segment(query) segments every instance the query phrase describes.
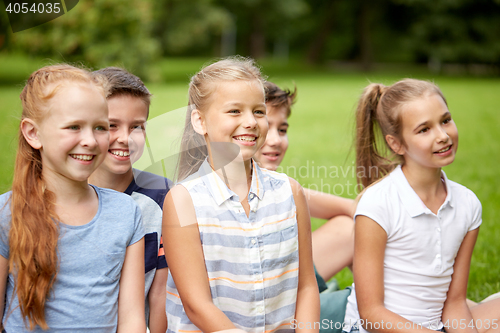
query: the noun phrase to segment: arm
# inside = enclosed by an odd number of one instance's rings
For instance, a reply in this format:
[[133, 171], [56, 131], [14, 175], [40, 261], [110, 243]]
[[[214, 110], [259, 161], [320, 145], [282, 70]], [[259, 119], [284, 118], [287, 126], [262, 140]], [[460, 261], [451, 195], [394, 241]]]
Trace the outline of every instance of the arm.
[[305, 195], [311, 216], [316, 218], [325, 219], [330, 219], [336, 216], [341, 215], [346, 215], [352, 218], [354, 213], [354, 200], [340, 197], [325, 193], [316, 191], [310, 189], [304, 188], [303, 191]]
[[133, 332], [146, 332], [144, 304], [145, 277], [144, 272], [144, 239], [141, 240], [127, 247], [119, 285], [118, 310], [118, 333]]
[[[0, 314], [4, 313], [5, 300], [5, 296], [7, 281], [7, 279], [9, 271], [9, 264], [8, 259], [0, 255]], [[3, 329], [3, 323], [0, 319], [0, 330]]]
[[[469, 309], [466, 303], [466, 295], [470, 264], [473, 249], [480, 229], [478, 228], [468, 232], [465, 237], [456, 256], [454, 265], [453, 267], [454, 271], [447, 295], [447, 298], [444, 304], [442, 316], [442, 321], [446, 326], [446, 331], [451, 333], [458, 332], [477, 332], [476, 328], [472, 328], [469, 324], [473, 318]], [[446, 323], [448, 320], [448, 326]]]
[[[404, 327], [405, 323], [411, 323], [411, 322], [393, 312], [386, 309], [384, 305], [384, 281], [383, 270], [387, 235], [385, 231], [381, 226], [371, 219], [365, 216], [357, 216], [355, 226], [355, 245], [353, 271], [356, 294], [359, 314], [364, 323], [372, 323], [372, 326], [364, 324], [363, 327], [371, 332], [390, 332], [394, 333], [403, 332], [408, 333], [425, 331], [430, 332], [435, 332], [424, 328], [407, 328], [397, 329], [399, 322], [399, 327]], [[379, 330], [374, 329], [373, 323], [378, 323]], [[392, 325], [392, 329], [386, 329], [389, 321]], [[415, 327], [409, 324], [407, 327]], [[379, 324], [383, 322], [385, 326]]]
[[[313, 324], [320, 321], [320, 311], [319, 292], [314, 272], [312, 257], [311, 236], [311, 227], [309, 213], [305, 196], [301, 186], [294, 180], [290, 178], [290, 181], [296, 206], [298, 230], [299, 252], [299, 277], [296, 307], [295, 318], [298, 323], [303, 323], [305, 327], [309, 327], [305, 323], [311, 323], [310, 327], [317, 327]], [[307, 330], [305, 329], [296, 329], [296, 331], [307, 332], [305, 331], [318, 332], [318, 329]]]
[[168, 274], [168, 268], [163, 268], [156, 271], [149, 293], [149, 307], [150, 311], [149, 316], [149, 328], [151, 333], [165, 333], [167, 329], [167, 319], [165, 310], [166, 296], [166, 286]]
[[223, 312], [215, 306], [212, 300], [200, 237], [193, 203], [189, 194], [183, 186], [177, 184], [167, 195], [164, 202], [163, 225], [164, 248], [168, 265], [188, 317], [194, 325], [198, 327], [202, 332], [213, 332], [231, 329], [237, 330], [235, 326]]

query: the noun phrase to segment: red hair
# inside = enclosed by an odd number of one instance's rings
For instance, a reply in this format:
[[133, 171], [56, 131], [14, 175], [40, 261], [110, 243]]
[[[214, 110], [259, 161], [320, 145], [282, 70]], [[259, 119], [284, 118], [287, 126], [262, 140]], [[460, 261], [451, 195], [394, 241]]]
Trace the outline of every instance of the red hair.
[[[20, 311], [25, 322], [29, 321], [29, 329], [33, 330], [36, 324], [43, 329], [48, 329], [45, 317], [45, 304], [57, 275], [59, 262], [58, 264], [57, 246], [59, 237], [58, 218], [55, 212], [55, 194], [47, 189], [42, 176], [42, 161], [40, 151], [31, 147], [20, 130], [18, 140], [18, 148], [15, 163], [14, 176], [10, 201], [11, 217], [11, 224], [9, 234], [9, 271], [15, 276], [15, 289], [19, 302]], [[31, 74], [20, 96], [23, 108], [22, 119], [28, 118], [36, 122], [42, 121], [46, 114], [50, 112], [48, 102], [57, 92], [63, 83], [68, 82], [90, 83], [101, 89], [105, 97], [106, 84], [104, 79], [85, 70], [68, 65], [55, 65], [42, 68]]]

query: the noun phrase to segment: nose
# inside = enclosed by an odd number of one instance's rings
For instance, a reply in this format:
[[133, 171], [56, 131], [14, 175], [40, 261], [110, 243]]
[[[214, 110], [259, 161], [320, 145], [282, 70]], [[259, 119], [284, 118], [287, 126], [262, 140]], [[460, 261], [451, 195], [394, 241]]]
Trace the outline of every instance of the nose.
[[128, 140], [130, 133], [124, 126], [120, 127], [116, 133], [117, 138], [116, 139], [117, 142], [124, 145], [128, 146]]
[[83, 131], [82, 130], [81, 145], [83, 146], [92, 149], [96, 147], [97, 145], [97, 140], [94, 133], [93, 129], [90, 128]]
[[243, 126], [246, 128], [254, 128], [257, 126], [257, 122], [253, 113], [254, 112], [247, 112], [245, 117], [244, 120]]
[[282, 141], [277, 129], [271, 129], [271, 127], [268, 131], [265, 144], [271, 146], [278, 146], [280, 145]]
[[443, 127], [439, 126], [438, 128], [437, 141], [440, 142], [446, 143], [449, 139], [449, 136], [446, 131]]

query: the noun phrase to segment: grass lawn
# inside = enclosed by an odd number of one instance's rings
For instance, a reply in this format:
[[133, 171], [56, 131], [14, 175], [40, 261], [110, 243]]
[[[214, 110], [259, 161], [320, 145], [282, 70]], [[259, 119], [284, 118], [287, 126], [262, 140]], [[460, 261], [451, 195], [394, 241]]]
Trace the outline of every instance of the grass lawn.
[[[468, 294], [469, 298], [478, 301], [492, 293], [500, 291], [500, 269], [496, 266], [500, 260], [500, 246], [496, 243], [500, 236], [500, 230], [495, 221], [500, 220], [500, 181], [499, 177], [500, 151], [500, 79], [490, 78], [433, 77], [421, 71], [401, 70], [397, 72], [349, 73], [312, 69], [300, 64], [284, 65], [263, 63], [264, 72], [278, 85], [292, 88], [295, 83], [298, 88], [298, 100], [292, 112], [289, 134], [290, 148], [283, 164], [283, 170], [300, 182], [303, 186], [351, 198], [355, 198], [354, 158], [352, 149], [353, 135], [353, 113], [357, 99], [368, 82], [379, 82], [390, 84], [403, 77], [410, 77], [434, 80], [441, 88], [448, 100], [449, 107], [459, 130], [460, 142], [457, 158], [453, 164], [444, 169], [449, 178], [466, 186], [476, 193], [483, 205], [483, 222], [472, 260]], [[43, 64], [44, 60], [18, 60], [0, 54], [0, 144], [2, 148], [0, 172], [0, 191], [8, 191], [11, 182], [18, 121], [20, 110], [19, 94], [22, 87], [22, 82], [38, 64]], [[151, 108], [151, 117], [185, 106], [187, 102], [187, 88], [188, 76], [194, 73], [206, 60], [166, 59], [156, 66], [164, 82], [147, 84], [154, 96]], [[352, 283], [352, 274], [345, 269], [337, 277], [342, 287]], [[313, 219], [313, 230], [325, 222]]]

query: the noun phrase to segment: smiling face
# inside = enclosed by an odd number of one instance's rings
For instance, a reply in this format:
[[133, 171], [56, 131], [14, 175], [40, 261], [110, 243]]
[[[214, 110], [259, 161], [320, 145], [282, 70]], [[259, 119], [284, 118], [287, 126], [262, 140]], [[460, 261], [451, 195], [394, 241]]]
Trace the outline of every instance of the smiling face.
[[439, 95], [435, 94], [428, 94], [423, 97], [409, 103], [404, 106], [402, 110], [402, 135], [405, 142], [400, 146], [400, 150], [396, 152], [403, 156], [406, 165], [437, 169], [446, 166], [453, 162], [457, 150], [458, 142], [458, 133], [457, 128], [445, 103]]
[[203, 134], [209, 142], [224, 142], [236, 144], [239, 148], [244, 161], [249, 161], [263, 145], [265, 141], [268, 129], [268, 122], [266, 116], [266, 106], [264, 102], [264, 92], [261, 84], [256, 81], [249, 81], [237, 80], [235, 81], [225, 81], [218, 83], [216, 88], [211, 97], [206, 111], [202, 113], [201, 120], [200, 134]]
[[147, 120], [148, 112], [148, 108], [141, 98], [128, 95], [118, 95], [108, 99], [110, 131], [109, 142], [109, 147], [103, 164], [99, 167], [99, 171], [104, 171], [116, 175], [132, 174], [132, 161], [138, 160], [143, 151], [145, 140], [145, 124]]
[[55, 96], [50, 99], [47, 114], [40, 123], [37, 129], [37, 135], [43, 168], [42, 172], [45, 179], [61, 179], [80, 182], [86, 182], [91, 173], [101, 164], [108, 148], [109, 135], [108, 110], [106, 100], [102, 94], [96, 87], [89, 84], [79, 84], [68, 82], [58, 91]]
[[265, 143], [255, 156], [255, 158], [258, 162], [260, 166], [266, 169], [274, 171], [278, 168], [284, 157], [288, 147], [288, 140], [287, 133], [289, 125], [287, 121], [288, 110], [286, 106], [281, 106], [275, 107], [267, 104], [267, 116], [269, 128]]

